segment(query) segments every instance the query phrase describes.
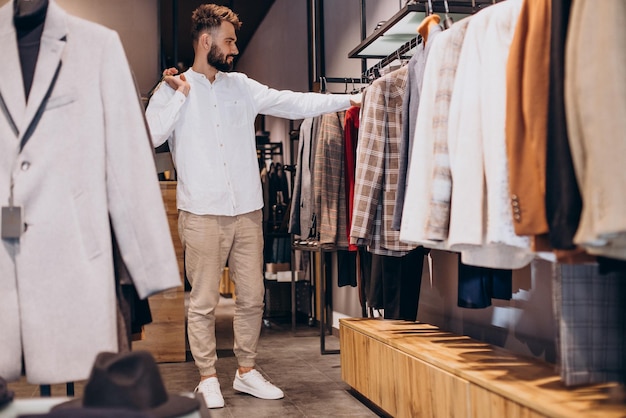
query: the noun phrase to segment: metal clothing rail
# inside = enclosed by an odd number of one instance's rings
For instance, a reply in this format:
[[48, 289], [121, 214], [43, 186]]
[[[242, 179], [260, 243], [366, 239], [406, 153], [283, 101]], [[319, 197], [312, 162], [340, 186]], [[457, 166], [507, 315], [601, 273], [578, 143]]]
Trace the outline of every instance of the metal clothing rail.
[[[319, 294], [320, 300], [319, 302], [320, 308], [318, 312], [319, 317], [320, 339], [320, 352], [322, 355], [333, 354], [340, 354], [340, 349], [330, 349], [326, 348], [326, 335], [332, 335], [332, 282], [331, 278], [332, 274], [330, 268], [331, 262], [325, 258], [333, 252], [325, 250], [320, 246], [318, 241], [300, 240], [292, 242], [292, 260], [296, 250], [319, 254], [320, 260], [319, 283], [319, 290], [313, 291]], [[296, 314], [295, 297], [295, 273], [292, 267], [292, 329], [295, 329], [295, 318]], [[311, 257], [309, 267], [311, 270], [311, 282], [315, 288], [317, 278], [316, 269], [316, 261], [314, 257]]]
[[[347, 77], [343, 78], [339, 77], [327, 77], [321, 76], [319, 80], [320, 88], [321, 92], [327, 92], [327, 84], [330, 83], [345, 84], [345, 93], [355, 93], [360, 90], [356, 88], [356, 84], [368, 84], [371, 82], [365, 77]], [[350, 83], [352, 86], [352, 91], [348, 91], [348, 86]]]
[[[356, 48], [349, 55], [350, 58], [357, 58], [357, 51], [363, 49], [363, 46], [369, 44], [375, 40], [383, 33], [402, 19], [401, 18], [409, 13], [421, 12], [427, 15], [435, 13], [444, 13], [448, 18], [448, 13], [466, 14], [468, 15], [473, 14], [498, 1], [494, 0], [471, 0], [467, 1], [443, 0], [426, 0], [416, 1], [414, 0], [409, 2], [380, 29], [366, 39]], [[422, 42], [421, 34], [415, 37], [411, 39], [364, 72], [362, 77], [367, 79], [371, 82], [374, 79], [379, 77], [381, 69], [395, 61], [410, 58], [404, 55]]]
[[397, 60], [401, 60], [411, 58], [405, 54], [413, 49], [423, 41], [421, 35], [419, 35], [404, 44], [398, 49], [381, 60], [376, 64], [365, 71], [362, 77], [370, 82], [379, 77], [380, 73], [380, 70], [393, 62]]

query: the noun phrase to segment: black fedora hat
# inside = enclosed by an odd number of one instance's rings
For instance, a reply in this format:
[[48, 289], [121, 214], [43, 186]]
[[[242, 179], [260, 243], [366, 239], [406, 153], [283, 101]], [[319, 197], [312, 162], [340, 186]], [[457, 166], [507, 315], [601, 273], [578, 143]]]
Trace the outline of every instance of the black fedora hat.
[[161, 418], [173, 418], [188, 414], [199, 409], [201, 405], [197, 399], [179, 395], [168, 394], [161, 378], [158, 367], [152, 355], [146, 351], [134, 351], [120, 354], [108, 352], [98, 353], [84, 390], [83, 397], [66, 402], [53, 407], [53, 411], [69, 408], [96, 408], [100, 409], [113, 408], [146, 412], [153, 416]]
[[111, 408], [88, 408], [81, 407], [77, 408], [66, 408], [54, 410], [43, 414], [35, 414], [19, 415], [19, 418], [152, 418], [155, 416], [148, 412], [135, 411], [127, 409]]

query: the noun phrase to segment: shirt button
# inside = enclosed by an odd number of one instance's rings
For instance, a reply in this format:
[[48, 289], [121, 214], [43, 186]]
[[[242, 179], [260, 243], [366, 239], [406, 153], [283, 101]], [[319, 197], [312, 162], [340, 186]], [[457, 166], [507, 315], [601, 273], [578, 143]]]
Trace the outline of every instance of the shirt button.
[[22, 162], [21, 167], [22, 171], [27, 171], [29, 169], [30, 165], [31, 164], [27, 161], [23, 161], [25, 162]]

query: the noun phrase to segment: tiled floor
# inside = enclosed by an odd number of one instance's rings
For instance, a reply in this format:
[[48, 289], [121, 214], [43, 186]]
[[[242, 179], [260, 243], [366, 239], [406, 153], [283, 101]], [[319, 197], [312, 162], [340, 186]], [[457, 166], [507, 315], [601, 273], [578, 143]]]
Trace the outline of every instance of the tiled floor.
[[[234, 309], [234, 301], [223, 297], [218, 308], [216, 329], [219, 360], [217, 364], [218, 375], [226, 404], [225, 408], [211, 410], [211, 417], [375, 417], [380, 416], [358, 400], [346, 384], [341, 381], [340, 358], [335, 354], [321, 355], [320, 350], [319, 328], [299, 324], [295, 333], [291, 329], [291, 324], [272, 322], [270, 327], [263, 328], [258, 348], [257, 369], [285, 392], [285, 398], [280, 400], [261, 400], [245, 394], [237, 393], [232, 389], [232, 382], [237, 365], [233, 352], [232, 318]], [[183, 363], [160, 364], [161, 375], [169, 392], [192, 392], [198, 381], [198, 374], [193, 361]], [[15, 391], [18, 398], [39, 397], [39, 387], [28, 384], [23, 380], [9, 384], [10, 389]], [[340, 348], [337, 337], [327, 336], [326, 349]], [[53, 385], [52, 396], [65, 396], [65, 385]], [[76, 395], [81, 396], [83, 384], [79, 382], [75, 385]]]

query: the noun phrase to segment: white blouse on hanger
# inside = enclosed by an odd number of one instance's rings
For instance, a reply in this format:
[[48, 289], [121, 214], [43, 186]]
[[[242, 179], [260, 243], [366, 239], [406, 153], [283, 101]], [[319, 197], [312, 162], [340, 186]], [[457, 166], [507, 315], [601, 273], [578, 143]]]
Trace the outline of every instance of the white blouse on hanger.
[[505, 134], [506, 62], [516, 23], [522, 4], [522, 0], [510, 0], [489, 7], [474, 16], [468, 27], [461, 53], [451, 102], [449, 120], [449, 139], [450, 161], [453, 182], [450, 227], [448, 242], [452, 250], [461, 251], [464, 264], [496, 268], [518, 269], [526, 265], [534, 258], [528, 237], [517, 236], [514, 232], [509, 197]]
[[407, 186], [400, 230], [400, 241], [426, 246], [432, 248], [446, 249], [447, 243], [428, 240], [425, 233], [430, 201], [426, 198], [430, 195], [433, 180], [432, 176], [434, 149], [433, 120], [436, 97], [439, 85], [439, 69], [451, 32], [444, 31], [431, 41], [430, 52], [426, 63], [414, 136], [409, 161], [410, 162], [407, 177]]

